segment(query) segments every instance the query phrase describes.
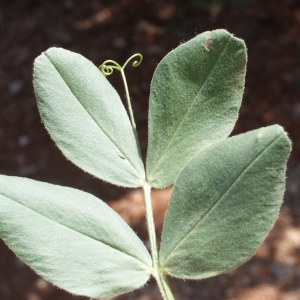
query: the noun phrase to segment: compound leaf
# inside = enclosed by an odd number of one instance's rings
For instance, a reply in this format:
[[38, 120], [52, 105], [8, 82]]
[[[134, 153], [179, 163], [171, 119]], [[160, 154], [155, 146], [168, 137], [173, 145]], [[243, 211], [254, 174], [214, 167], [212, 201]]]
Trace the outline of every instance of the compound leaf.
[[126, 187], [139, 187], [145, 178], [145, 172], [138, 148], [127, 113], [116, 91], [93, 63], [80, 55], [60, 48], [50, 48], [36, 59], [34, 65], [34, 88], [40, 113], [46, 128], [57, 145], [68, 159], [87, 172], [97, 177], [114, 184]]
[[290, 151], [290, 141], [280, 126], [276, 125], [257, 130], [224, 140], [211, 146], [193, 158], [184, 168], [176, 181], [164, 223], [160, 254], [160, 265], [170, 275], [181, 278], [199, 279], [216, 275], [232, 269], [251, 257], [255, 251], [262, 242], [276, 219], [282, 200], [284, 189], [286, 161]]
[[155, 188], [163, 188], [173, 184], [180, 171], [190, 159], [205, 148], [229, 135], [235, 123], [243, 94], [246, 65], [246, 49], [243, 41], [233, 36], [223, 29], [203, 33], [172, 51], [160, 62], [153, 76], [150, 92], [149, 125], [149, 133], [147, 159], [147, 179]]
[[137, 288], [144, 284], [150, 276], [152, 263], [149, 253], [141, 241], [126, 223], [110, 208], [103, 202], [90, 194], [74, 189], [40, 182], [24, 178], [0, 176], [0, 236], [9, 247], [15, 252], [17, 256], [32, 268], [40, 275], [54, 284], [72, 293], [96, 298], [103, 297], [111, 297]]

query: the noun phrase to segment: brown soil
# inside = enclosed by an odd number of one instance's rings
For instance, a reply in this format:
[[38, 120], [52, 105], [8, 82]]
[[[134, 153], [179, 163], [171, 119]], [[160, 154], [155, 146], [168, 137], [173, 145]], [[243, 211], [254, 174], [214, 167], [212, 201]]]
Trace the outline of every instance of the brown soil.
[[[50, 139], [40, 120], [32, 88], [32, 64], [35, 57], [51, 46], [59, 46], [82, 54], [99, 66], [105, 59], [113, 59], [121, 63], [137, 51], [144, 55], [144, 62], [137, 68], [127, 68], [127, 73], [142, 149], [145, 154], [147, 143], [147, 117], [149, 86], [153, 72], [157, 64], [167, 52], [203, 31], [224, 28], [245, 40], [248, 47], [249, 62], [243, 104], [234, 134], [277, 123], [285, 127], [293, 142], [293, 151], [290, 157], [285, 200], [280, 216], [265, 242], [252, 259], [240, 267], [226, 274], [201, 281], [190, 281], [170, 280], [176, 299], [200, 300], [300, 300], [300, 294], [300, 81], [300, 2], [296, 0], [232, 0], [222, 1], [120, 0], [116, 1], [102, 0], [80, 1], [76, 0], [49, 1], [45, 0], [1, 0], [0, 5], [0, 104], [0, 173], [28, 177], [39, 180], [78, 188], [89, 192], [108, 202], [128, 222], [147, 244], [142, 197], [140, 190], [133, 191], [117, 188], [95, 179], [84, 173], [66, 160]], [[76, 297], [54, 287], [37, 276], [26, 266], [0, 241], [0, 300], [49, 300], [88, 299], [83, 297]], [[152, 279], [145, 287], [115, 299], [157, 300], [162, 299]], [[154, 208], [157, 218], [157, 229], [160, 233], [170, 190], [154, 192]], [[122, 96], [124, 92], [119, 76], [114, 75], [109, 78]]]

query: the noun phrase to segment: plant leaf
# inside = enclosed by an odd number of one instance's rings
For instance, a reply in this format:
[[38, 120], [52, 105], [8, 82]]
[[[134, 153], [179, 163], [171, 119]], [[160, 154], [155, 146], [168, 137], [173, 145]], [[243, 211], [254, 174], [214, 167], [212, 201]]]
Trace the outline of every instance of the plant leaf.
[[24, 178], [0, 176], [0, 236], [9, 247], [15, 252], [17, 256], [32, 268], [40, 275], [54, 284], [72, 293], [96, 298], [113, 296], [136, 289], [145, 283], [150, 276], [152, 263], [149, 253], [141, 241], [126, 223], [110, 208], [103, 202], [90, 194], [74, 189], [40, 182]]
[[82, 169], [95, 176], [114, 184], [126, 187], [139, 187], [144, 180], [145, 174], [143, 165], [127, 113], [116, 91], [93, 63], [80, 55], [60, 48], [50, 48], [36, 59], [34, 65], [34, 87], [40, 113], [45, 126], [53, 139], [65, 156]]
[[209, 32], [204, 32], [188, 42], [180, 46], [171, 52], [159, 63], [152, 80], [150, 92], [149, 131], [147, 162], [147, 177], [152, 186], [158, 188], [163, 188], [173, 184], [180, 171], [190, 159], [205, 148], [229, 135], [235, 123], [241, 102], [244, 86], [246, 62], [246, 49], [243, 41], [234, 37], [225, 30], [216, 30]]
[[290, 141], [280, 126], [275, 125], [230, 138], [215, 144], [205, 150], [191, 160], [182, 171], [176, 181], [164, 223], [160, 254], [160, 265], [170, 275], [181, 278], [199, 279], [216, 275], [227, 271], [239, 265], [251, 257], [262, 242], [276, 219], [282, 200], [284, 189], [286, 161], [290, 151]]

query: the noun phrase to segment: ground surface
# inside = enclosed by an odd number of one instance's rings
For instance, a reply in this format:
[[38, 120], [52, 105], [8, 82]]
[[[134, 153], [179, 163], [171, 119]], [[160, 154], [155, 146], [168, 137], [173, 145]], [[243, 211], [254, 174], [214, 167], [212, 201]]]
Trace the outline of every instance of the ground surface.
[[[186, 281], [170, 280], [177, 300], [300, 300], [300, 113], [300, 2], [296, 0], [242, 1], [189, 1], [147, 0], [91, 1], [67, 0], [60, 1], [34, 0], [1, 0], [0, 8], [0, 174], [23, 176], [58, 184], [75, 187], [92, 193], [106, 201], [119, 212], [147, 243], [141, 194], [139, 190], [130, 192], [101, 182], [84, 173], [66, 160], [50, 139], [40, 120], [32, 88], [32, 64], [35, 57], [51, 46], [59, 46], [81, 53], [99, 66], [105, 59], [113, 59], [121, 63], [137, 51], [144, 55], [144, 61], [138, 69], [128, 68], [127, 74], [142, 147], [145, 154], [147, 143], [147, 116], [149, 85], [155, 66], [167, 52], [203, 31], [219, 28], [224, 28], [245, 40], [248, 47], [249, 60], [244, 99], [234, 134], [277, 123], [285, 128], [293, 141], [293, 151], [290, 158], [285, 201], [280, 217], [267, 239], [252, 259], [242, 266], [224, 275], [201, 281]], [[52, 286], [39, 277], [15, 257], [0, 240], [0, 300], [52, 300], [85, 299], [73, 296]], [[115, 298], [120, 299], [158, 300], [162, 298], [151, 280], [143, 289]], [[169, 190], [155, 192], [154, 205], [157, 218], [157, 230], [160, 231], [169, 195]], [[110, 79], [122, 96], [124, 92], [120, 77], [114, 74]]]

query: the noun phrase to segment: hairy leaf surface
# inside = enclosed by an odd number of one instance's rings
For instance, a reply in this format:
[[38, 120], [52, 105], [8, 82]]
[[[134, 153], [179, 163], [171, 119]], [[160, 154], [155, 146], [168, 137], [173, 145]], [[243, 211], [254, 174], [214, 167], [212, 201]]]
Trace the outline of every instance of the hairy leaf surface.
[[224, 140], [211, 146], [195, 157], [186, 165], [176, 181], [164, 223], [160, 255], [160, 264], [170, 275], [181, 278], [199, 279], [216, 275], [229, 270], [239, 265], [252, 256], [265, 237], [275, 221], [282, 201], [284, 188], [286, 161], [290, 151], [290, 141], [280, 126], [275, 125], [257, 130]]
[[0, 235], [3, 240], [17, 255], [22, 260], [48, 281], [72, 293], [96, 298], [113, 296], [136, 289], [145, 283], [150, 275], [152, 262], [149, 253], [141, 241], [126, 223], [109, 207], [103, 202], [90, 194], [70, 188], [48, 184], [28, 179], [16, 177], [0, 176]]
[[222, 29], [203, 33], [172, 51], [160, 62], [155, 72], [151, 83], [149, 117], [149, 136], [147, 158], [147, 178], [154, 188], [162, 188], [173, 184], [180, 171], [187, 162], [200, 151], [212, 144], [227, 137], [230, 133], [235, 123], [241, 102], [244, 86], [246, 63], [246, 51], [244, 42]]
[[68, 159], [87, 172], [97, 177], [114, 184], [126, 187], [139, 187], [144, 180], [145, 174], [143, 165], [127, 113], [116, 91], [93, 63], [80, 55], [60, 48], [50, 48], [35, 60], [34, 69], [34, 87], [40, 113], [46, 128], [57, 145]]

